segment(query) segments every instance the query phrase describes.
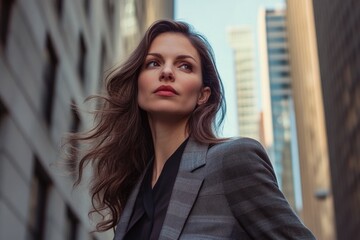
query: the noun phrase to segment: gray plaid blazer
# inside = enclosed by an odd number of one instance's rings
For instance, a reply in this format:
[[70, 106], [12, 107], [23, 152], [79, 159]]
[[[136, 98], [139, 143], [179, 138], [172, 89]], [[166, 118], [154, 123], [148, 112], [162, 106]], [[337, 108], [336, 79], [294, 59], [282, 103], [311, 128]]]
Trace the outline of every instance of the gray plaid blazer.
[[[304, 226], [292, 210], [279, 188], [270, 160], [261, 145], [255, 140], [243, 138], [222, 143], [208, 149], [208, 145], [201, 144], [190, 138], [185, 149], [182, 157], [178, 174], [173, 189], [167, 212], [160, 235], [159, 239], [163, 240], [188, 239], [311, 239], [315, 239], [311, 232]], [[129, 227], [128, 225], [142, 180], [142, 176], [130, 196], [116, 228], [114, 240], [121, 240]]]

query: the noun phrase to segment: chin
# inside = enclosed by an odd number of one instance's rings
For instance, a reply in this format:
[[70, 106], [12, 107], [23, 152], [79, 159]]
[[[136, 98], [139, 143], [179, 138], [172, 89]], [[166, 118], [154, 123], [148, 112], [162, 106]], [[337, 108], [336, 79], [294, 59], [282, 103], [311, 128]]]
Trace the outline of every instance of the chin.
[[172, 109], [157, 109], [155, 110], [145, 111], [150, 115], [153, 117], [159, 117], [163, 118], [165, 117], [169, 119], [169, 120], [174, 119], [179, 119], [188, 118], [191, 114], [192, 111], [188, 111]]

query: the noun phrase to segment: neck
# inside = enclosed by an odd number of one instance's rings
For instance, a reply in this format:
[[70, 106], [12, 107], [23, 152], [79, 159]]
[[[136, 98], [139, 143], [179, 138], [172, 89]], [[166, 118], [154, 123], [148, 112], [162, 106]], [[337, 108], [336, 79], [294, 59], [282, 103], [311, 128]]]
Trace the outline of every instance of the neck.
[[175, 151], [185, 140], [189, 135], [186, 126], [188, 119], [184, 119], [180, 121], [175, 122], [163, 121], [149, 117], [149, 122], [152, 134], [153, 141], [154, 147], [154, 166], [153, 171], [152, 186], [154, 186], [157, 180], [160, 175], [164, 165], [167, 160]]

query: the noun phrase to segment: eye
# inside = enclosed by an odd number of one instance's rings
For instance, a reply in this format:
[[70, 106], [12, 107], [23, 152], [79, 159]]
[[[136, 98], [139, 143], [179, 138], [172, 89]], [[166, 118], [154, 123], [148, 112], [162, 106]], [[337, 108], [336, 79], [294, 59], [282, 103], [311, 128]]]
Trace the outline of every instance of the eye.
[[156, 67], [161, 65], [156, 61], [155, 60], [151, 60], [149, 61], [145, 64], [146, 69], [147, 68], [151, 68]]
[[179, 68], [190, 72], [190, 70], [191, 72], [193, 68], [191, 64], [187, 63], [183, 63], [181, 64], [180, 64]]

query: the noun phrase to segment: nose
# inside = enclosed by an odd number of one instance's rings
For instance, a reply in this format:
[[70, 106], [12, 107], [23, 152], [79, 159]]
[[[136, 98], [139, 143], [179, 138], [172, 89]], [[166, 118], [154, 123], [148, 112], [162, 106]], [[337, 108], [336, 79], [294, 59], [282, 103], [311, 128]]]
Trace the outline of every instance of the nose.
[[171, 68], [172, 67], [164, 67], [160, 75], [160, 79], [158, 80], [163, 81], [174, 81], [175, 79], [173, 72]]

